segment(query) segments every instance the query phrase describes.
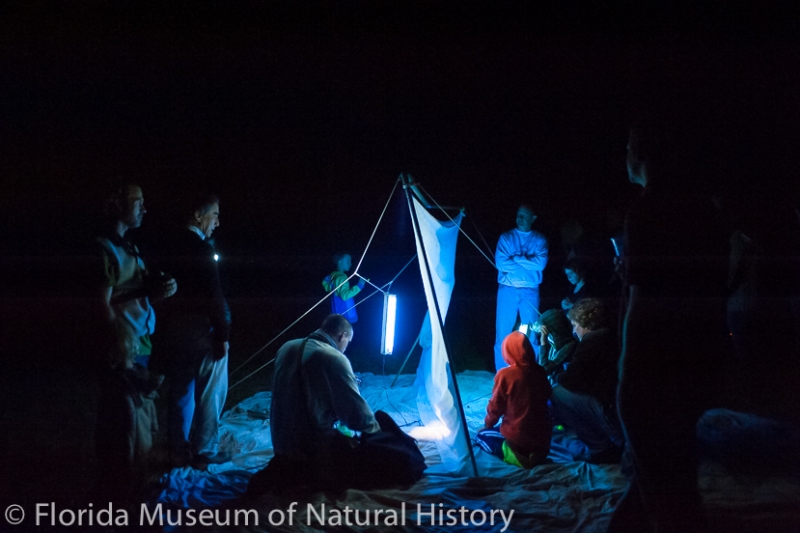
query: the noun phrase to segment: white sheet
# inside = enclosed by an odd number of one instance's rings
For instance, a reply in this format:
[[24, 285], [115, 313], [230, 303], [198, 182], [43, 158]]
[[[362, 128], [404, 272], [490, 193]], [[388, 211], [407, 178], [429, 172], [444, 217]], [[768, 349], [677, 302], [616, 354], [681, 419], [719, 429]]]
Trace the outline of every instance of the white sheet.
[[[265, 496], [251, 502], [241, 499], [251, 474], [264, 466], [272, 454], [268, 419], [270, 392], [264, 392], [242, 402], [222, 416], [223, 446], [237, 455], [231, 463], [210, 466], [207, 473], [186, 468], [173, 471], [163, 477], [163, 486], [150, 509], [161, 503], [162, 516], [171, 508], [174, 523], [178, 509], [184, 512], [183, 527], [165, 527], [169, 530], [188, 530], [186, 511], [213, 507], [220, 514], [240, 512], [239, 526], [213, 526], [202, 530], [246, 531], [329, 531], [336, 526], [319, 524], [309, 509], [329, 517], [333, 508], [345, 512], [349, 507], [352, 526], [339, 528], [343, 531], [375, 530], [460, 532], [475, 531], [501, 531], [504, 526], [498, 513], [514, 511], [507, 531], [602, 532], [626, 484], [618, 466], [588, 464], [572, 460], [581, 446], [567, 434], [555, 434], [550, 457], [555, 462], [524, 471], [475, 449], [481, 477], [477, 479], [451, 474], [443, 470], [436, 446], [429, 442], [419, 442], [429, 467], [425, 478], [408, 490], [348, 491], [344, 494], [298, 495], [280, 499]], [[793, 470], [742, 471], [719, 460], [703, 462], [700, 471], [700, 485], [714, 531], [795, 532], [800, 530], [800, 482]], [[759, 452], [766, 458], [777, 453], [792, 453], [796, 462], [798, 436], [780, 427], [764, 437], [764, 428], [776, 428], [774, 422], [724, 410], [709, 411], [699, 426], [704, 447], [710, 442], [734, 443], [748, 431], [763, 437]], [[362, 374], [362, 393], [373, 409], [384, 409], [407, 431], [420, 423], [412, 375], [402, 375], [394, 388], [389, 388], [393, 377]], [[470, 432], [480, 429], [493, 379], [492, 373], [470, 371], [458, 375]], [[439, 524], [431, 524], [428, 515], [418, 524], [417, 504], [427, 513], [431, 504], [444, 512], [461, 508], [495, 514], [496, 524]], [[392, 509], [399, 514], [405, 505], [406, 525], [395, 526], [382, 522]], [[370, 526], [355, 526], [353, 509], [372, 510]], [[286, 522], [294, 502], [293, 526], [276, 524], [282, 513]], [[253, 510], [248, 527], [243, 527], [244, 511]], [[376, 523], [374, 512], [382, 510]], [[775, 465], [786, 464], [778, 458]], [[253, 526], [256, 515], [260, 525]]]
[[418, 438], [433, 437], [442, 464], [446, 471], [466, 475], [473, 473], [469, 458], [469, 449], [458, 409], [455, 391], [448, 370], [448, 355], [437, 313], [437, 304], [445, 323], [455, 281], [456, 248], [462, 214], [457, 215], [454, 223], [449, 221], [441, 222], [431, 215], [413, 196], [412, 200], [421, 239], [416, 239], [417, 254], [428, 307], [420, 336], [421, 356], [417, 372], [418, 391], [417, 404], [420, 418], [424, 427], [414, 428], [412, 435]]

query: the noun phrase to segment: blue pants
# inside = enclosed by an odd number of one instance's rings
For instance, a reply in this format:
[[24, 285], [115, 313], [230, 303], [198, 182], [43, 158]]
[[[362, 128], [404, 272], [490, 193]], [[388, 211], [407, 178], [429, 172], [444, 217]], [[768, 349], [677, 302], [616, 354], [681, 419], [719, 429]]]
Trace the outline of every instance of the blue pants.
[[476, 444], [485, 451], [490, 454], [504, 460], [503, 445], [505, 438], [499, 431], [500, 424], [492, 428], [485, 428], [480, 430], [475, 436]]
[[[521, 323], [533, 323], [538, 319], [539, 297], [539, 286], [532, 288], [517, 288], [506, 285], [500, 284], [498, 290], [496, 320], [496, 340], [494, 348], [496, 371], [508, 366], [503, 359], [501, 348], [503, 340], [512, 330], [519, 314]], [[538, 342], [532, 342], [534, 349], [538, 355]]]
[[621, 449], [624, 445], [624, 439], [621, 427], [614, 412], [607, 412], [596, 398], [587, 394], [572, 392], [561, 386], [554, 386], [552, 392], [551, 402], [555, 421], [573, 429], [578, 439], [584, 443], [589, 450], [590, 454], [598, 454], [606, 451], [614, 447]]

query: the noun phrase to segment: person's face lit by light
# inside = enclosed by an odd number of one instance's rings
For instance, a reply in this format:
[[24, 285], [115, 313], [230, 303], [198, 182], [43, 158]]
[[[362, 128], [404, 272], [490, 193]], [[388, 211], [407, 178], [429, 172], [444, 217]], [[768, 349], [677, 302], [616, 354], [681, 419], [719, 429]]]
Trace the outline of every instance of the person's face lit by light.
[[571, 322], [573, 330], [573, 334], [580, 340], [582, 340], [583, 336], [590, 330], [586, 328], [581, 326], [576, 322], [572, 319]]
[[203, 232], [207, 239], [211, 238], [212, 233], [219, 225], [219, 204], [215, 203], [210, 206], [210, 208], [203, 214], [199, 211], [195, 213], [196, 226]]
[[142, 225], [143, 216], [146, 212], [143, 195], [141, 188], [137, 186], [128, 186], [125, 197], [123, 198], [121, 207], [122, 211], [120, 219], [128, 228], [138, 228]]
[[533, 223], [537, 217], [531, 210], [525, 207], [520, 207], [517, 212], [516, 221], [517, 229], [523, 232], [529, 232], [531, 229]]
[[349, 272], [352, 266], [352, 259], [350, 255], [346, 253], [338, 262], [338, 266], [340, 271], [345, 272]]
[[579, 274], [573, 270], [565, 267], [564, 271], [566, 276], [571, 285], [576, 285], [580, 282], [581, 278]]

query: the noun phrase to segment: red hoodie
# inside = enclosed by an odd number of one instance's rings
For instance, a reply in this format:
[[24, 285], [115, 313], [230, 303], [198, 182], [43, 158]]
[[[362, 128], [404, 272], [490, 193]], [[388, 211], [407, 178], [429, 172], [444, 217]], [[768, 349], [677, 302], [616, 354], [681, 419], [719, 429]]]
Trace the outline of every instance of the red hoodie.
[[509, 366], [498, 371], [495, 377], [492, 397], [487, 406], [486, 427], [493, 427], [503, 415], [503, 421], [500, 431], [515, 452], [529, 453], [535, 450], [549, 449], [552, 430], [547, 404], [551, 389], [544, 369], [536, 363], [533, 348], [527, 337], [516, 330], [508, 335], [502, 343], [502, 356]]

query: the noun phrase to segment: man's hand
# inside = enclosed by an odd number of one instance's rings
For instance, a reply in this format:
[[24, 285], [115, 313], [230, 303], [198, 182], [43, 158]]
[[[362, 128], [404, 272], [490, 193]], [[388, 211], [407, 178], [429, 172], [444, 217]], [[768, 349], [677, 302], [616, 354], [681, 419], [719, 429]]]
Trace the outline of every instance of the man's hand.
[[574, 305], [572, 301], [568, 298], [564, 298], [561, 303], [562, 309], [566, 311], [567, 310], [571, 309]]
[[145, 280], [145, 286], [146, 296], [155, 302], [170, 297], [176, 293], [177, 289], [177, 282], [173, 277], [166, 275], [161, 271], [158, 275], [148, 276]]
[[168, 298], [172, 296], [176, 293], [177, 289], [177, 281], [171, 277], [165, 280], [161, 286], [163, 291], [162, 298]]
[[228, 355], [229, 349], [229, 344], [228, 340], [223, 342], [214, 342], [212, 350], [212, 356], [215, 361], [219, 361]]

